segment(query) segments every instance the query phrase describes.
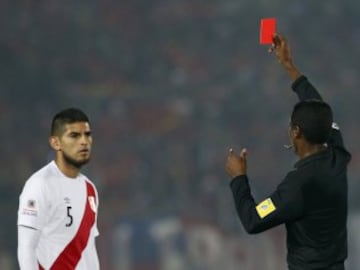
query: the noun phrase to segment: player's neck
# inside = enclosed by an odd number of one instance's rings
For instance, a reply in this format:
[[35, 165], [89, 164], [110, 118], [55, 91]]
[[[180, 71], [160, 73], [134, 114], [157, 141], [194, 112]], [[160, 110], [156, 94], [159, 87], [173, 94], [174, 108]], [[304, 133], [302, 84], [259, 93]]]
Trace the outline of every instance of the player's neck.
[[305, 144], [299, 149], [298, 154], [301, 160], [315, 154], [324, 150], [327, 148], [324, 144]]
[[78, 176], [80, 169], [76, 167], [75, 166], [70, 164], [63, 159], [61, 158], [56, 158], [55, 161], [60, 171], [66, 176], [70, 178], [75, 178]]

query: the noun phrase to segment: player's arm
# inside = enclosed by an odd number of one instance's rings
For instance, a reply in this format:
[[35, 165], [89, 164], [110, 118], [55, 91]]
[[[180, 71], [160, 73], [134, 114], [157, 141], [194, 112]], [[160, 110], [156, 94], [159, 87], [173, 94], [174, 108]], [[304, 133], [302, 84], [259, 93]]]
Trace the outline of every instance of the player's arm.
[[[298, 96], [300, 100], [313, 99], [318, 99], [322, 100], [321, 96], [320, 95], [316, 89], [308, 80], [305, 76], [301, 76], [292, 84], [292, 88], [294, 91]], [[332, 124], [332, 128], [330, 136], [326, 144], [345, 149], [345, 148], [341, 132], [340, 131], [339, 127], [335, 122]]]
[[298, 96], [300, 100], [313, 99], [317, 99], [322, 100], [321, 96], [315, 88], [307, 79], [296, 67], [293, 62], [292, 56], [291, 55], [289, 46], [286, 40], [283, 36], [279, 34], [275, 34], [273, 38], [273, 45], [270, 51], [274, 52], [279, 62], [287, 72], [293, 82], [292, 88]]
[[[303, 100], [314, 99], [322, 100], [321, 96], [317, 90], [308, 80], [296, 67], [293, 62], [289, 46], [286, 40], [283, 36], [279, 34], [275, 34], [273, 38], [273, 45], [269, 52], [274, 52], [277, 58], [279, 63], [282, 65], [289, 75], [293, 82], [291, 87], [301, 101]], [[327, 143], [330, 145], [336, 146], [344, 148], [343, 139], [341, 133], [337, 124], [333, 122], [333, 127], [330, 138]]]
[[283, 223], [297, 219], [303, 214], [303, 199], [301, 185], [295, 172], [289, 173], [285, 179], [281, 183], [272, 195], [259, 203], [256, 203], [252, 195], [248, 179], [246, 173], [246, 153], [242, 152], [238, 156], [235, 152], [230, 152], [227, 160], [226, 169], [229, 175], [232, 179], [230, 186], [232, 191], [235, 204], [238, 215], [245, 229], [249, 233], [259, 233]]
[[279, 63], [282, 65], [289, 75], [293, 82], [294, 82], [303, 75], [299, 71], [294, 64], [291, 56], [290, 49], [286, 40], [282, 35], [275, 33], [273, 39], [273, 44], [271, 48], [269, 50], [270, 53], [274, 52], [277, 58]]
[[18, 258], [19, 266], [21, 270], [38, 270], [39, 268], [37, 260], [36, 252], [35, 251], [39, 241], [40, 235], [40, 231], [33, 228], [20, 225], [18, 225], [18, 245], [17, 254]]
[[47, 209], [48, 209], [46, 201], [44, 187], [39, 179], [34, 178], [30, 178], [26, 183], [19, 198], [19, 204], [17, 225], [18, 231], [18, 247], [17, 252], [19, 265], [21, 270], [38, 270], [39, 268], [36, 250], [39, 242], [41, 229], [43, 228], [43, 223], [48, 215]]

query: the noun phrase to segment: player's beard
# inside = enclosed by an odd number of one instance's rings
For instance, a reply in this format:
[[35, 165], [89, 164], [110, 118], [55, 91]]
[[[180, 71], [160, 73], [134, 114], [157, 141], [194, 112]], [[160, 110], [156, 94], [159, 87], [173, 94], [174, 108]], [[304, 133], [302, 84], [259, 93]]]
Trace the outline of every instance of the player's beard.
[[79, 161], [80, 160], [76, 160], [65, 153], [63, 151], [63, 157], [65, 162], [74, 167], [78, 169], [80, 169], [82, 166], [86, 164], [90, 161], [90, 157], [86, 159]]

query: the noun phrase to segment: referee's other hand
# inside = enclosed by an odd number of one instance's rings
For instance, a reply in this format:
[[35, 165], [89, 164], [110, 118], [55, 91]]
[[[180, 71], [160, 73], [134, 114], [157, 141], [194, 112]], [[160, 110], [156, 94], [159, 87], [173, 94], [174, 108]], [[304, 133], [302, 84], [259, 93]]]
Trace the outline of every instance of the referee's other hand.
[[228, 174], [232, 179], [238, 176], [242, 175], [246, 175], [247, 171], [247, 151], [244, 147], [239, 154], [237, 153], [231, 148], [229, 151], [226, 164], [226, 171]]

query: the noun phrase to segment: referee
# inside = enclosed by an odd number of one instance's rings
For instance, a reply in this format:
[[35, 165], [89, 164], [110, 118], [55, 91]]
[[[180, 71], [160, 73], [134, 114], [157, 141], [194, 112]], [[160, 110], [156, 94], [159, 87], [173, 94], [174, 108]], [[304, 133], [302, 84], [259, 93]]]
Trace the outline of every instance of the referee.
[[289, 270], [310, 270], [314, 269], [331, 270], [344, 270], [344, 262], [347, 257], [347, 166], [351, 158], [350, 153], [345, 149], [339, 128], [333, 121], [332, 112], [330, 106], [322, 100], [321, 96], [305, 77], [297, 70], [292, 61], [288, 45], [285, 38], [278, 34], [274, 34], [273, 45], [270, 51], [275, 53], [279, 61], [288, 73], [293, 81], [292, 88], [300, 100], [294, 107], [291, 115], [289, 133], [291, 145], [299, 160], [270, 196], [259, 203], [255, 202], [251, 192], [247, 175], [246, 154], [246, 149], [242, 149], [240, 153], [236, 153], [231, 149], [228, 155], [226, 166], [226, 170], [232, 180], [230, 184], [234, 199], [237, 212], [242, 223], [247, 232], [251, 234], [262, 232], [285, 222], [287, 233], [287, 261]]

